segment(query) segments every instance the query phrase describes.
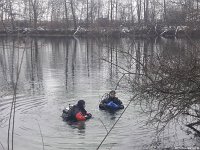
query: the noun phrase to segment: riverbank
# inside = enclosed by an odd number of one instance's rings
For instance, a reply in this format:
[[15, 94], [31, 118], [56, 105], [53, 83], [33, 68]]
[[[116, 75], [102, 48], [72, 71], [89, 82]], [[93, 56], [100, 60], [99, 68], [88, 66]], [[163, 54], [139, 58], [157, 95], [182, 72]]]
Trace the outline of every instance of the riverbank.
[[7, 31], [0, 31], [0, 36], [18, 36], [22, 37], [26, 36], [35, 37], [71, 37], [75, 36], [80, 37], [125, 37], [144, 38], [154, 38], [160, 36], [166, 38], [175, 38], [173, 37], [180, 38], [190, 37], [193, 38], [199, 38], [200, 36], [200, 29], [190, 29], [186, 27], [182, 27], [172, 28], [173, 27], [159, 29], [153, 28], [134, 29], [130, 30], [126, 28], [119, 29], [115, 29], [105, 28], [97, 30], [88, 30], [79, 27], [77, 30], [65, 30], [61, 29], [51, 30], [46, 30], [42, 29], [38, 30], [28, 29], [26, 28], [21, 30]]
[[42, 30], [24, 31], [0, 31], [0, 36], [20, 36], [43, 37], [64, 37], [62, 36], [71, 37], [75, 36], [80, 37], [139, 37], [143, 38], [148, 37], [155, 37], [158, 35], [154, 33], [152, 34], [147, 34], [142, 32], [128, 31], [128, 32], [117, 30], [109, 30], [103, 29], [105, 30]]

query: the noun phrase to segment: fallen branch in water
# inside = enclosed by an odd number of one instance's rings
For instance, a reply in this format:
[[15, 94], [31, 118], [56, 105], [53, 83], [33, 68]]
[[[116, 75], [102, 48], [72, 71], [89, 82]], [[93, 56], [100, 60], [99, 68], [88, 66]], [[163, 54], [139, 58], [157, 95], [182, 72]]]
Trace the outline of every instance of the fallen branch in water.
[[136, 98], [138, 94], [135, 94], [131, 100], [130, 100], [128, 104], [120, 115], [119, 117], [110, 129], [105, 136], [99, 145], [98, 144], [97, 150], [99, 149], [108, 136], [118, 122], [119, 120], [125, 112], [126, 110], [134, 99]]

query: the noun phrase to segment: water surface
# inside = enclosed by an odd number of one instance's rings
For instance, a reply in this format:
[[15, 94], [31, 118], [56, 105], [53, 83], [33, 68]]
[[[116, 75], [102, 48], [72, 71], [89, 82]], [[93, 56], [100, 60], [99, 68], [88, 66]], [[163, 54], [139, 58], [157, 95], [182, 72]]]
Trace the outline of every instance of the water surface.
[[[35, 150], [43, 149], [43, 141], [44, 143], [44, 149], [48, 150], [71, 149], [81, 149], [86, 150], [91, 149], [96, 149], [106, 134], [105, 126], [109, 130], [123, 111], [119, 111], [114, 114], [98, 110], [99, 101], [103, 95], [116, 87], [116, 84], [121, 77], [124, 71], [112, 64], [102, 60], [104, 58], [118, 65], [134, 70], [138, 67], [136, 63], [135, 66], [128, 66], [126, 57], [118, 51], [122, 50], [130, 52], [138, 59], [142, 59], [146, 55], [169, 51], [176, 54], [177, 52], [173, 45], [177, 47], [181, 45], [184, 50], [185, 44], [180, 40], [171, 40], [161, 39], [157, 41], [153, 40], [112, 39], [71, 39], [65, 38], [43, 39], [22, 39], [18, 40], [9, 38], [7, 39], [1, 39], [0, 48], [0, 131], [0, 149], [7, 148], [7, 138], [8, 122], [11, 104], [13, 97], [13, 84], [17, 79], [17, 66], [21, 65], [17, 89], [15, 124], [14, 145], [14, 150]], [[190, 148], [199, 142], [192, 139], [192, 135], [187, 135], [184, 131], [185, 127], [182, 125], [171, 124], [161, 136], [159, 139], [155, 136], [153, 128], [145, 125], [148, 116], [143, 115], [140, 111], [140, 105], [131, 104], [108, 137], [100, 149], [131, 149], [135, 150], [146, 149], [157, 149], [157, 147], [165, 148], [172, 147], [180, 147], [184, 145]], [[86, 109], [93, 114], [93, 118], [85, 122], [70, 125], [63, 121], [61, 117], [63, 108], [70, 104], [74, 104], [80, 99], [86, 100]], [[117, 88], [117, 95], [123, 102], [126, 106], [133, 95], [127, 86], [123, 86]], [[156, 143], [152, 144], [153, 140], [161, 141]]]

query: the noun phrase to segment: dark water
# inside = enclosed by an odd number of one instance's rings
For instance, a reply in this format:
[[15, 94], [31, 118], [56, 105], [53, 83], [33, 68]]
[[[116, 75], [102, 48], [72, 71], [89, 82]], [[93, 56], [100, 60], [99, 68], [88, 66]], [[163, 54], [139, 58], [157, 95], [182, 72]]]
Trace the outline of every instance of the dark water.
[[[104, 93], [108, 92], [116, 87], [116, 84], [121, 77], [124, 71], [105, 61], [100, 58], [105, 58], [114, 63], [134, 70], [138, 66], [127, 66], [128, 60], [118, 51], [131, 51], [136, 58], [142, 59], [144, 54], [153, 53], [159, 53], [167, 48], [167, 50], [173, 53], [177, 53], [174, 46], [178, 47], [181, 46], [183, 50], [185, 46], [184, 41], [178, 40], [169, 40], [163, 39], [155, 40], [107, 39], [71, 39], [63, 38], [59, 39], [56, 38], [52, 39], [1, 39], [0, 44], [0, 134], [0, 150], [4, 148], [7, 149], [7, 135], [9, 114], [13, 95], [13, 81], [17, 81], [17, 66], [21, 65], [19, 76], [17, 92], [15, 124], [14, 145], [14, 150], [35, 150], [43, 149], [43, 141], [45, 150], [74, 149], [79, 149], [90, 150], [96, 149], [106, 134], [105, 125], [109, 130], [122, 112], [122, 111], [112, 114], [98, 110], [98, 103]], [[135, 150], [146, 149], [171, 148], [186, 146], [187, 147], [193, 147], [199, 142], [194, 140], [192, 135], [187, 135], [184, 131], [186, 130], [184, 125], [171, 124], [166, 127], [166, 131], [161, 134], [159, 138], [155, 136], [155, 132], [152, 127], [144, 125], [148, 117], [140, 113], [140, 105], [131, 104], [100, 149], [130, 149]], [[64, 107], [75, 103], [80, 99], [86, 100], [86, 109], [93, 114], [93, 118], [83, 123], [79, 123], [70, 125], [62, 121], [61, 114]], [[117, 96], [127, 105], [132, 95], [127, 85], [117, 88]]]

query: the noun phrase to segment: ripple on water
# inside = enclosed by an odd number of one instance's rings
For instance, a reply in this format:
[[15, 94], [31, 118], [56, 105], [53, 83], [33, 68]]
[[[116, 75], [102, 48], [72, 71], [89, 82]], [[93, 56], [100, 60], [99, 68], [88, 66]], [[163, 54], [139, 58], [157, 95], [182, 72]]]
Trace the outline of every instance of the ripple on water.
[[[37, 109], [41, 108], [47, 103], [45, 99], [44, 95], [38, 95], [33, 96], [23, 95], [17, 95], [16, 100], [16, 114], [25, 114], [30, 112], [34, 110], [39, 110]], [[8, 119], [10, 115], [10, 112], [13, 99], [13, 96], [6, 96], [5, 98], [4, 96], [0, 102], [0, 108], [1, 124], [3, 123], [5, 124]]]

